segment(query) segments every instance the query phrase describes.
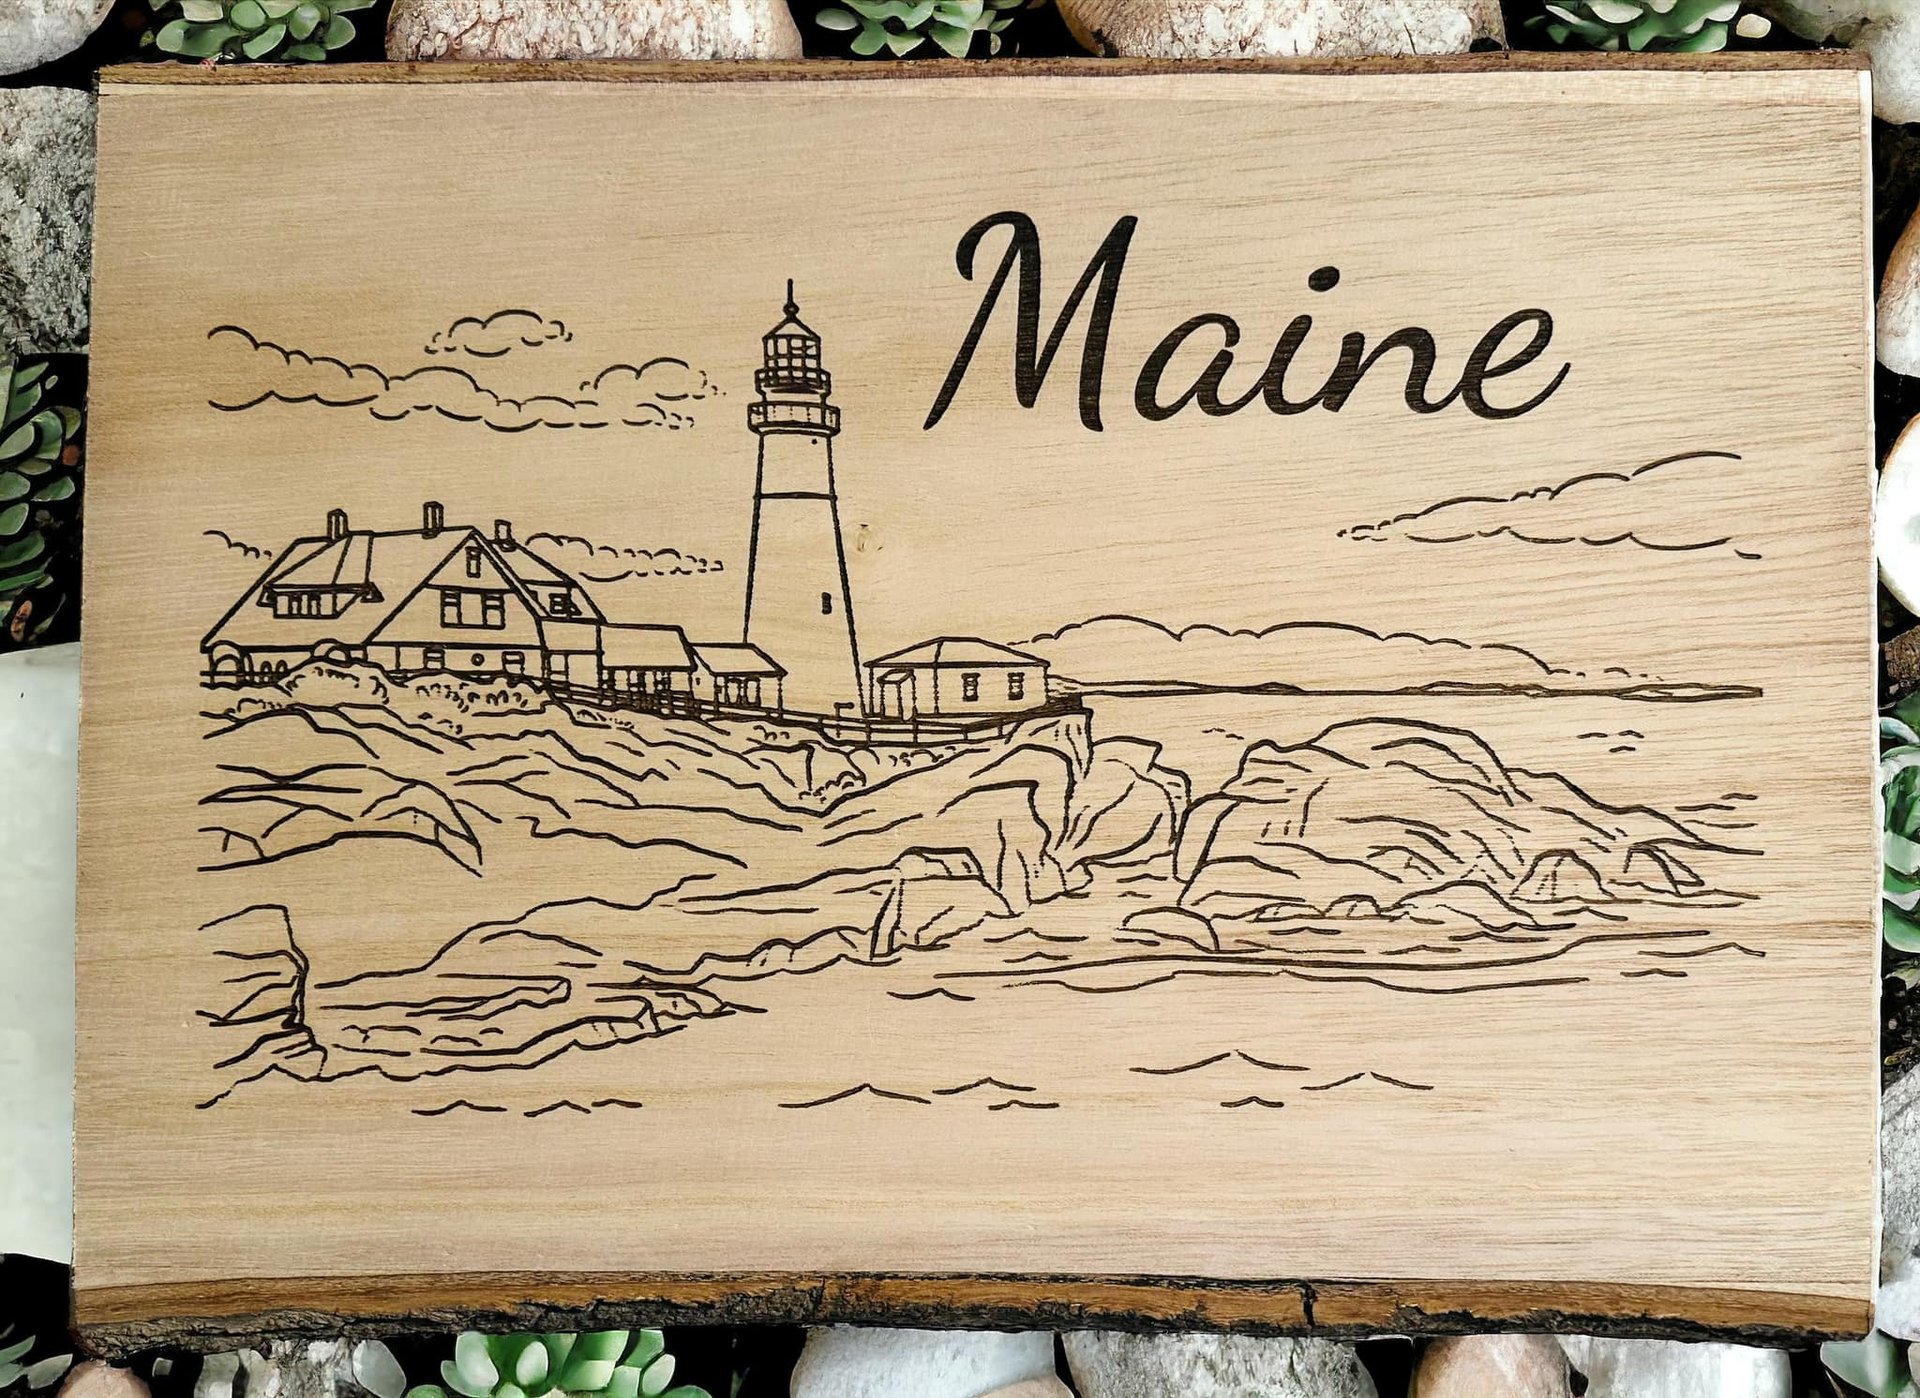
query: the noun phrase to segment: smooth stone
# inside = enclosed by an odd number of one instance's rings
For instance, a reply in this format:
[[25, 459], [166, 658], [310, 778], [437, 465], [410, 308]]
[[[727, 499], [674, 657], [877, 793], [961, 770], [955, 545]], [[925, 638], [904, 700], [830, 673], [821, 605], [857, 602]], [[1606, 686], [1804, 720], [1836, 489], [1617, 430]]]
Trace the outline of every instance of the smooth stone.
[[0, 76], [23, 72], [66, 55], [79, 48], [112, 9], [113, 0], [0, 0]]
[[93, 203], [95, 99], [88, 92], [39, 87], [0, 90], [0, 355], [83, 351], [87, 338], [90, 241]]
[[354, 1345], [351, 1357], [351, 1375], [357, 1383], [377, 1398], [402, 1398], [408, 1386], [404, 1370], [387, 1345], [377, 1340], [367, 1340]]
[[811, 1329], [791, 1378], [790, 1398], [980, 1398], [1026, 1380], [1051, 1378], [1055, 1372], [1053, 1336], [1045, 1332], [945, 1331], [834, 1326]]
[[1791, 1364], [1786, 1352], [1726, 1344], [1647, 1340], [1622, 1340], [1567, 1336], [1560, 1340], [1575, 1369], [1587, 1378], [1586, 1398], [1793, 1398]]
[[1805, 38], [1825, 43], [1840, 43], [1866, 52], [1872, 61], [1875, 115], [1893, 124], [1920, 121], [1920, 9], [1909, 0], [1755, 0], [1754, 8]]
[[1218, 58], [1284, 56], [1342, 57], [1464, 53], [1478, 40], [1505, 46], [1505, 28], [1499, 0], [1214, 0], [1057, 0], [1060, 13], [1077, 41], [1091, 52], [1104, 55], [1179, 58]]
[[1075, 1398], [1070, 1389], [1056, 1377], [1026, 1380], [981, 1396], [983, 1398]]
[[1205, 1334], [1143, 1335], [1097, 1331], [1073, 1331], [1062, 1336], [1069, 1366], [1082, 1398], [1308, 1398], [1377, 1398], [1376, 1389], [1352, 1345], [1334, 1341]]
[[0, 917], [0, 1250], [64, 1262], [71, 1258], [74, 1002], [75, 835], [80, 646], [71, 644], [12, 652], [0, 657], [0, 842], [8, 857], [5, 916]]
[[130, 1370], [115, 1367], [96, 1360], [88, 1360], [75, 1365], [68, 1373], [59, 1391], [59, 1398], [150, 1398], [150, 1389], [146, 1382]]
[[1542, 1335], [1493, 1334], [1445, 1338], [1432, 1342], [1420, 1357], [1409, 1398], [1572, 1398], [1570, 1370], [1566, 1354], [1554, 1337]]
[[1881, 1284], [1875, 1301], [1875, 1328], [1905, 1341], [1920, 1339], [1920, 1070], [1913, 1070], [1891, 1084], [1882, 1095], [1880, 1139], [1882, 1229], [1880, 1263]]
[[784, 0], [543, 0], [537, 5], [507, 0], [396, 0], [387, 22], [386, 53], [393, 60], [428, 59], [481, 60], [578, 59], [797, 59], [803, 57], [801, 35]]
[[1920, 613], [1920, 417], [1907, 424], [1883, 460], [1877, 483], [1873, 524], [1875, 556], [1882, 582], [1909, 612]]
[[205, 1355], [195, 1382], [192, 1398], [232, 1398], [240, 1370], [240, 1355], [236, 1352], [223, 1352]]
[[1876, 310], [1876, 353], [1880, 363], [1897, 374], [1920, 376], [1920, 213], [1916, 213], [1892, 249], [1881, 283]]

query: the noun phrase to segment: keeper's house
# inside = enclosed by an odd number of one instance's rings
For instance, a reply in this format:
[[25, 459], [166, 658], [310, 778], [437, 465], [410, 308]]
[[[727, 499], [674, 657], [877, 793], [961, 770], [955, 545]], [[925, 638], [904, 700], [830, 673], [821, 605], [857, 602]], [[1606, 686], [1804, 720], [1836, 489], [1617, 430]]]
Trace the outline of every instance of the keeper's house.
[[870, 714], [892, 718], [959, 717], [1015, 712], [1042, 707], [1047, 701], [1047, 662], [1039, 657], [975, 637], [941, 637], [867, 663]]
[[496, 521], [491, 537], [471, 526], [447, 526], [441, 504], [428, 502], [417, 531], [353, 531], [344, 510], [329, 511], [324, 534], [295, 540], [203, 640], [210, 679], [217, 683], [278, 675], [310, 659], [366, 662], [400, 673], [439, 670], [474, 676], [524, 675], [597, 688], [601, 614], [580, 584], [515, 542], [509, 522]]

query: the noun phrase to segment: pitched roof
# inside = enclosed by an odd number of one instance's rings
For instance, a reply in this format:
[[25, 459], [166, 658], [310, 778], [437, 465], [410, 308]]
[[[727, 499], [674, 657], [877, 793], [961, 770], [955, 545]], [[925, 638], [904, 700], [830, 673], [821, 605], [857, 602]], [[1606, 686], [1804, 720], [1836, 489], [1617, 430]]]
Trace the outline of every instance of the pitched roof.
[[867, 662], [869, 667], [914, 667], [1045, 666], [1049, 663], [1040, 657], [976, 637], [939, 637]]
[[[339, 537], [312, 536], [296, 539], [200, 643], [204, 651], [224, 642], [244, 648], [304, 648], [326, 640], [353, 646], [369, 642], [442, 565], [463, 547], [478, 546], [511, 581], [504, 584], [492, 578], [461, 579], [462, 591], [524, 592], [544, 627], [563, 621], [596, 623], [602, 615], [591, 597], [573, 577], [517, 542], [490, 539], [474, 526], [454, 525], [431, 531], [351, 531]], [[278, 616], [261, 599], [267, 588], [359, 592], [334, 617]], [[591, 650], [594, 644], [563, 627], [544, 642], [554, 649]], [[538, 589], [566, 589], [576, 615], [556, 614]]]
[[602, 666], [608, 668], [627, 668], [676, 671], [691, 671], [694, 663], [684, 632], [676, 626], [616, 623], [607, 623], [601, 629]]
[[[392, 533], [352, 533], [337, 539], [310, 537], [295, 540], [201, 642], [203, 651], [225, 642], [244, 648], [303, 647], [329, 640], [361, 645], [389, 620], [469, 536], [477, 537], [471, 528], [451, 528], [429, 536], [419, 531]], [[267, 587], [283, 585], [318, 588], [373, 584], [373, 595], [351, 601], [334, 617], [281, 617], [261, 601]]]
[[699, 665], [717, 676], [784, 676], [787, 672], [757, 647], [745, 644], [693, 644], [690, 648]]

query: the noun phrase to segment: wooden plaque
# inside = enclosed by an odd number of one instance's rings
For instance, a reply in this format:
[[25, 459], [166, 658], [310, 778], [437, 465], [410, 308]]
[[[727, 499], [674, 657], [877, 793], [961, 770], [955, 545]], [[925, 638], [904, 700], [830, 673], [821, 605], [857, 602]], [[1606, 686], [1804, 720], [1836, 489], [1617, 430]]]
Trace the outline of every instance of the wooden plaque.
[[554, 1315], [1409, 1331], [1481, 1324], [1754, 1335], [1864, 1327], [1874, 1259], [1877, 889], [1871, 736], [1866, 73], [1822, 56], [1705, 64], [1013, 65], [115, 71], [102, 83], [82, 791], [76, 1305], [96, 1343]]

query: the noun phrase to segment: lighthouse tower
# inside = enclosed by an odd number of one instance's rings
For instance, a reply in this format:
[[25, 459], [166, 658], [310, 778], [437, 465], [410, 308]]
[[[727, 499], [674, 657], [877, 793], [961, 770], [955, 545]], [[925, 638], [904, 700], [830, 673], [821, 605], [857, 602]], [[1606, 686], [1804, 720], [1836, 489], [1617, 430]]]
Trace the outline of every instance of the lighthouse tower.
[[758, 464], [744, 637], [787, 670], [782, 692], [786, 708], [818, 714], [859, 713], [863, 707], [854, 623], [838, 518], [831, 443], [839, 431], [839, 410], [828, 402], [832, 379], [822, 367], [820, 337], [800, 319], [789, 280], [783, 320], [763, 337], [763, 367], [754, 374], [759, 401], [748, 406], [748, 424], [758, 439]]

